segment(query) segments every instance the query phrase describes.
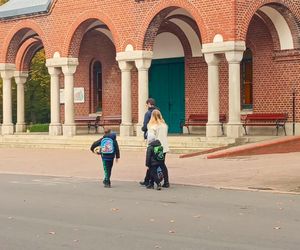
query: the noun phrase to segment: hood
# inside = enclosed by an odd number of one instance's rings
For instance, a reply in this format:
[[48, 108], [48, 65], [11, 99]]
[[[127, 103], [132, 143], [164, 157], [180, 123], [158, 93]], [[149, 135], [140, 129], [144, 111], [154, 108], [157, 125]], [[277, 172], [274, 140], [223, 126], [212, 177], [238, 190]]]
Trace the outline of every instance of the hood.
[[116, 140], [116, 133], [113, 132], [109, 134], [104, 136], [104, 138], [111, 138], [112, 140]]
[[156, 140], [152, 142], [148, 145], [153, 146], [161, 146], [161, 142], [158, 140]]

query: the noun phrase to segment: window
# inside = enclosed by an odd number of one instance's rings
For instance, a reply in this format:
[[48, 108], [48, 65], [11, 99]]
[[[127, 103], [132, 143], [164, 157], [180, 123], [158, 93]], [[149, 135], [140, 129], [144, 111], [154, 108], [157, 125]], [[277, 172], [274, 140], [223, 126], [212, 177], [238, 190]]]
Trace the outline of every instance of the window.
[[252, 86], [253, 82], [253, 59], [252, 52], [248, 47], [244, 53], [244, 57], [241, 63], [241, 105], [242, 110], [248, 109], [252, 109], [253, 107], [253, 90]]
[[102, 67], [100, 62], [99, 61], [95, 61], [93, 65], [93, 74], [91, 88], [92, 92], [91, 90], [91, 102], [92, 112], [101, 112], [102, 110]]

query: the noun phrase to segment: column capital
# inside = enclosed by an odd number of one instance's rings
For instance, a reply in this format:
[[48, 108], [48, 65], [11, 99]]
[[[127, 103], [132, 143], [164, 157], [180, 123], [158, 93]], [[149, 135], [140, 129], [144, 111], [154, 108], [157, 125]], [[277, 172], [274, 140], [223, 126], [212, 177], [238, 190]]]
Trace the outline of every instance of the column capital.
[[228, 62], [229, 63], [238, 64], [242, 61], [243, 57], [244, 51], [229, 51], [225, 53], [226, 58]]
[[246, 49], [245, 41], [227, 41], [223, 42], [218, 42], [203, 44], [202, 51], [203, 53], [207, 53], [222, 54], [226, 52], [233, 51], [245, 51]]
[[28, 72], [22, 71], [15, 71], [14, 74], [15, 80], [17, 84], [24, 84], [26, 81], [28, 77]]
[[133, 50], [135, 51], [130, 51], [118, 52], [116, 58], [117, 61], [135, 61], [137, 59], [152, 59], [153, 57], [153, 53], [152, 51], [140, 50]]
[[66, 65], [62, 66], [62, 71], [64, 75], [72, 75], [76, 72], [77, 66], [78, 65]]
[[48, 69], [48, 73], [52, 76], [59, 76], [57, 75], [61, 74], [62, 70], [60, 68], [51, 66], [48, 66], [47, 69]]
[[121, 71], [130, 71], [133, 67], [132, 63], [128, 62], [129, 61], [125, 61], [121, 60], [123, 61], [118, 61], [118, 64]]
[[137, 59], [135, 60], [135, 64], [138, 70], [148, 70], [150, 68], [152, 59], [145, 58], [143, 59]]
[[14, 74], [14, 70], [3, 70], [5, 71], [0, 71], [1, 77], [4, 79], [9, 79], [13, 78]]
[[212, 53], [206, 53], [205, 55], [204, 53], [205, 60], [209, 67], [210, 66], [218, 66], [220, 61], [220, 56], [216, 54]]
[[79, 65], [78, 58], [74, 58], [60, 57], [53, 57], [55, 58], [46, 59], [46, 66], [49, 67], [53, 67], [60, 68], [64, 66], [75, 66]]

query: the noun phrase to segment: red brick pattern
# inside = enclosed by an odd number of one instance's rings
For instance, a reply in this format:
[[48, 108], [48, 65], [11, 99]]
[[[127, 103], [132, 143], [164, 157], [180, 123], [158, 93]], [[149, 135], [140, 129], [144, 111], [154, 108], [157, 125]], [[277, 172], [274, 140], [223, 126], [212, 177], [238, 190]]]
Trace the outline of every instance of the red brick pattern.
[[[194, 29], [202, 43], [211, 43], [216, 34], [222, 34], [225, 41], [246, 41], [247, 46], [253, 50], [253, 65], [254, 69], [253, 82], [254, 112], [291, 112], [291, 91], [293, 87], [300, 93], [299, 77], [300, 63], [300, 41], [299, 37], [300, 29], [300, 6], [297, 0], [230, 0], [226, 1], [212, 0], [153, 0], [137, 2], [133, 0], [121, 0], [83, 1], [79, 2], [56, 0], [49, 14], [0, 21], [0, 63], [15, 63], [19, 70], [28, 70], [28, 63], [35, 51], [43, 46], [47, 57], [52, 59], [54, 52], [59, 52], [62, 57], [79, 57], [79, 64], [75, 77], [75, 87], [85, 87], [85, 104], [75, 104], [76, 115], [84, 115], [89, 113], [92, 109], [90, 102], [91, 92], [90, 82], [91, 78], [90, 67], [94, 61], [100, 60], [103, 70], [103, 114], [121, 114], [121, 74], [115, 58], [117, 52], [124, 51], [127, 45], [131, 44], [137, 50], [152, 50], [156, 35], [162, 32], [170, 32], [176, 35], [182, 43], [185, 54], [185, 104], [186, 114], [207, 112], [207, 65], [203, 57], [191, 58], [191, 48], [185, 35], [170, 21], [168, 15], [179, 7], [188, 12], [192, 18], [179, 15], [175, 16], [185, 21]], [[266, 4], [280, 12], [286, 20], [293, 34], [294, 50], [280, 51], [279, 39], [272, 21], [258, 9]], [[228, 113], [228, 64], [225, 57], [221, 54], [220, 71], [220, 113]], [[138, 86], [138, 74], [135, 67], [132, 71], [132, 102], [133, 120], [137, 122]], [[95, 30], [86, 32], [96, 20], [107, 27], [113, 36], [113, 43], [104, 35]], [[41, 42], [31, 41], [34, 34]], [[297, 120], [300, 120], [300, 110], [297, 108]], [[297, 97], [297, 107], [300, 107], [300, 101]], [[62, 119], [64, 112], [62, 104], [61, 113]], [[256, 11], [263, 20], [255, 16]]]

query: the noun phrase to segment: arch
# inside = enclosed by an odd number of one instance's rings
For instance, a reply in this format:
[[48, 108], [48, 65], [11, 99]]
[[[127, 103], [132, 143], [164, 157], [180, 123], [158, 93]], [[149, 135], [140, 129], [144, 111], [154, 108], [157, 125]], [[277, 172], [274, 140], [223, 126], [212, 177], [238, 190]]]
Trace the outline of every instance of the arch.
[[92, 22], [97, 21], [103, 22], [108, 28], [112, 34], [113, 41], [117, 51], [119, 47], [119, 37], [114, 24], [108, 16], [102, 12], [96, 11], [87, 11], [82, 14], [72, 23], [71, 27], [68, 32], [63, 45], [62, 51], [61, 53], [62, 57], [67, 57], [71, 56], [74, 57], [78, 57], [80, 45], [82, 40], [83, 36]]
[[43, 49], [43, 45], [40, 40], [33, 38], [31, 38], [27, 40], [22, 44], [17, 53], [16, 60], [16, 70], [19, 71], [28, 71], [29, 69], [29, 65], [32, 58], [38, 50], [39, 51], [42, 47]]
[[[282, 0], [262, 0], [260, 1], [250, 1], [246, 9], [244, 5], [239, 6], [240, 9], [237, 18], [237, 27], [236, 40], [245, 40], [248, 29], [251, 21], [256, 12], [260, 10], [263, 6], [267, 6], [268, 8], [272, 8], [281, 14], [282, 18], [284, 18], [290, 30], [295, 33], [295, 32], [298, 34], [292, 34], [293, 43], [293, 48], [298, 48], [299, 46], [298, 38], [300, 29], [299, 24], [298, 17], [294, 14], [299, 12], [300, 10], [299, 6], [295, 5], [297, 4], [291, 0], [284, 1]], [[272, 21], [274, 21], [274, 15], [272, 20], [272, 14], [264, 12]], [[281, 36], [281, 41], [283, 38], [283, 34], [281, 30], [278, 35]], [[278, 33], [278, 24], [273, 23], [276, 28]]]
[[[15, 63], [16, 57], [20, 46], [24, 41], [24, 37], [29, 31], [33, 31], [41, 40], [43, 45], [44, 45], [46, 56], [50, 56], [46, 53], [48, 52], [48, 48], [50, 48], [48, 41], [43, 31], [39, 25], [35, 22], [31, 20], [23, 20], [14, 26], [9, 32], [5, 39], [1, 50], [5, 52], [3, 53], [2, 53], [0, 58], [0, 62], [7, 63]], [[30, 38], [30, 35], [29, 37], [25, 37], [25, 41], [26, 40]]]
[[138, 31], [137, 42], [138, 40], [137, 49], [148, 50], [152, 50], [153, 45], [156, 34], [161, 23], [168, 15], [172, 11], [177, 10], [175, 9], [181, 8], [189, 13], [193, 17], [196, 22], [201, 34], [203, 41], [208, 41], [208, 33], [207, 28], [197, 9], [191, 4], [185, 1], [173, 0], [166, 0], [158, 3], [146, 14], [146, 16], [141, 25], [141, 29]]

